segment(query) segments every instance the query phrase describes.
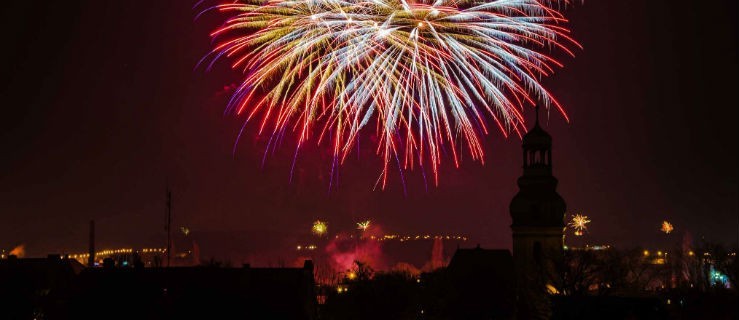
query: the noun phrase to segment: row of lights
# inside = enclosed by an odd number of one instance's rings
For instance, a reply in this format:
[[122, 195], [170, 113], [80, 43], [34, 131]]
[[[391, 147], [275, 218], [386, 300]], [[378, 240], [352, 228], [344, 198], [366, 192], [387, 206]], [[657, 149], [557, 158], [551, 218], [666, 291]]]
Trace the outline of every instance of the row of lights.
[[[95, 253], [96, 256], [106, 256], [120, 254], [129, 254], [134, 252], [134, 250], [130, 248], [121, 248], [123, 249], [105, 250]], [[142, 253], [161, 253], [166, 252], [166, 248], [145, 248], [140, 250], [136, 250], [137, 253], [141, 252]], [[89, 257], [89, 253], [84, 253], [80, 254], [73, 254], [69, 255], [70, 258], [75, 259], [84, 259]]]
[[402, 236], [393, 234], [394, 235], [385, 235], [381, 237], [372, 236], [369, 238], [374, 239], [381, 241], [390, 240], [408, 241], [411, 240], [427, 240], [431, 239], [452, 240], [458, 240], [467, 241], [467, 237], [463, 236], [455, 235], [423, 235], [417, 235], [413, 236], [409, 235]]
[[566, 250], [596, 250], [594, 251], [607, 250], [611, 248], [611, 246], [609, 245], [586, 245], [586, 246], [582, 248], [578, 247], [573, 247], [571, 248], [564, 244], [563, 249]]
[[296, 249], [299, 251], [303, 250], [307, 250], [311, 251], [317, 249], [317, 247], [318, 246], [310, 244], [312, 245], [307, 245], [305, 246], [301, 245], [297, 245]]
[[[667, 255], [667, 252], [657, 251], [657, 256]], [[648, 256], [650, 255], [650, 251], [648, 250], [644, 250], [643, 253], [644, 256]], [[691, 250], [688, 253], [689, 256], [695, 256], [695, 252]], [[703, 255], [704, 256], [710, 256], [712, 255], [708, 252], [704, 252]], [[730, 256], [736, 256], [736, 254], [735, 252], [727, 254]]]
[[106, 250], [101, 251], [98, 253], [95, 254], [98, 255], [104, 255], [102, 256], [109, 255], [119, 254], [132, 253], [133, 251], [133, 249], [127, 248], [123, 248], [125, 249]]

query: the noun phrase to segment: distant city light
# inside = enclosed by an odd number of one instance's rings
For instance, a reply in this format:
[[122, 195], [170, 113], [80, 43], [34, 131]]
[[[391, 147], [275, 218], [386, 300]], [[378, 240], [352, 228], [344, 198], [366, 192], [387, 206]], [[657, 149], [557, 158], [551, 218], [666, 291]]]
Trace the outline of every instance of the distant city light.
[[552, 295], [557, 295], [559, 294], [559, 290], [551, 284], [546, 284], [546, 288], [548, 293]]
[[297, 245], [296, 249], [299, 251], [304, 250], [312, 251], [318, 248], [317, 247], [317, 246], [313, 244], [309, 244], [311, 245]]
[[[135, 250], [132, 248], [121, 248], [119, 249], [107, 249], [95, 252], [95, 258], [98, 259], [119, 255], [126, 255], [134, 253], [154, 254], [158, 254], [166, 252], [166, 248], [144, 248]], [[86, 263], [86, 259], [89, 257], [89, 253], [79, 253], [75, 254], [69, 254], [68, 256], [69, 258], [77, 260], [82, 263]]]
[[[385, 241], [396, 240], [401, 242], [413, 240], [454, 240], [467, 241], [469, 237], [461, 235], [432, 235], [428, 234], [420, 235], [408, 235], [390, 234], [386, 234], [381, 236], [376, 236], [372, 235], [367, 238], [372, 239], [370, 240]], [[334, 237], [337, 239], [343, 236], [337, 235]], [[350, 235], [347, 237], [351, 238], [354, 236]]]

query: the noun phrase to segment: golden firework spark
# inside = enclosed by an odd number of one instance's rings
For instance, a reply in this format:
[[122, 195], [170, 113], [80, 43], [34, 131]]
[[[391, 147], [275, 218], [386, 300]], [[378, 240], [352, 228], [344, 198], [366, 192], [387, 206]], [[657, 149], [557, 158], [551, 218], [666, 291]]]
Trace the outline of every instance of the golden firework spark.
[[577, 215], [573, 215], [573, 217], [568, 226], [572, 227], [575, 231], [574, 234], [577, 236], [582, 236], [584, 232], [587, 228], [587, 224], [591, 222], [592, 221], [587, 218], [589, 217], [579, 214], [575, 214]]
[[370, 226], [371, 222], [371, 220], [367, 220], [365, 221], [364, 221], [357, 223], [357, 228], [358, 230], [362, 230], [363, 232], [367, 230]]
[[673, 225], [669, 222], [665, 220], [665, 221], [662, 222], [661, 228], [660, 230], [666, 234], [667, 234], [671, 233], [674, 229]]
[[313, 234], [320, 237], [321, 236], [325, 235], [327, 232], [327, 225], [324, 221], [316, 220], [313, 224], [311, 230]]

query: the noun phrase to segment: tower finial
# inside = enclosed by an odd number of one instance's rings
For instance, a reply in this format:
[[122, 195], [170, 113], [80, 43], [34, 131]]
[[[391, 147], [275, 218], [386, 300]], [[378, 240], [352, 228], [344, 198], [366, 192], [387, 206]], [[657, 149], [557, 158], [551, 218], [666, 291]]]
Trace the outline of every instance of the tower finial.
[[535, 119], [535, 125], [538, 126], [539, 124], [539, 112], [540, 106], [538, 103], [535, 107], [536, 118]]

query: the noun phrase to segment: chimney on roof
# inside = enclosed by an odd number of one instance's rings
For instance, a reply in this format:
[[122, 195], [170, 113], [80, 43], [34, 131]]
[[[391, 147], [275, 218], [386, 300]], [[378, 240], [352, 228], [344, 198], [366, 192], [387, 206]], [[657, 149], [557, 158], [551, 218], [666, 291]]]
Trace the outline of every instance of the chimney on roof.
[[312, 273], [313, 273], [314, 265], [312, 261], [313, 260], [305, 260], [304, 263], [303, 269]]

